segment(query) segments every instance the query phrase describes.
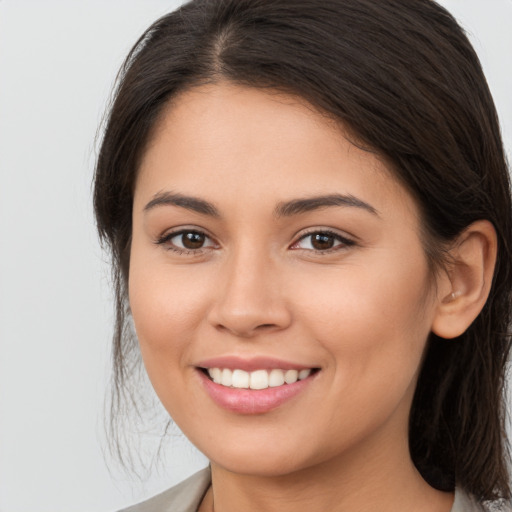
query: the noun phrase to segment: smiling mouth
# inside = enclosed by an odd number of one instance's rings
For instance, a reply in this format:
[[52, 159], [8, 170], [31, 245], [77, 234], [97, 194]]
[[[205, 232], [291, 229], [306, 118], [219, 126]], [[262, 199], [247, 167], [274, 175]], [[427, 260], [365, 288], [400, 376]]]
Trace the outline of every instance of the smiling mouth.
[[262, 369], [249, 372], [241, 369], [217, 368], [200, 368], [209, 379], [215, 383], [228, 388], [242, 389], [261, 390], [289, 385], [308, 378], [320, 370], [317, 368], [310, 368], [298, 370], [294, 369], [285, 370], [281, 369], [274, 369], [268, 370]]

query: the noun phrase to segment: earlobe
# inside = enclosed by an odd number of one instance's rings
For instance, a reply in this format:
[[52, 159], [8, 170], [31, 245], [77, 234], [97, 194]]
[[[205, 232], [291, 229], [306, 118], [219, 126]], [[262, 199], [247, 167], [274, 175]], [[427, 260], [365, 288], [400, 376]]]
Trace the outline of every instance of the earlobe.
[[473, 223], [461, 233], [453, 245], [449, 252], [450, 261], [449, 266], [442, 278], [443, 283], [438, 288], [438, 302], [434, 320], [432, 326], [432, 332], [443, 338], [450, 339], [462, 335], [476, 318], [484, 306], [489, 294], [493, 278], [497, 251], [497, 235], [491, 222], [485, 220], [481, 220]]

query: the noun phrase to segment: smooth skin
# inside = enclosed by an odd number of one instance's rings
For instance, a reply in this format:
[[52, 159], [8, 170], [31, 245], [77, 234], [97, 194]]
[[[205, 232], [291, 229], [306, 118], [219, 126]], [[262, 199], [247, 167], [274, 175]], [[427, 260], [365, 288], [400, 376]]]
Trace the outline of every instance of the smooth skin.
[[[181, 430], [211, 461], [212, 485], [199, 510], [221, 512], [260, 511], [410, 511], [449, 512], [454, 494], [438, 492], [425, 482], [414, 467], [408, 450], [408, 416], [424, 350], [430, 331], [450, 339], [464, 331], [481, 310], [489, 292], [496, 251], [496, 237], [491, 224], [481, 220], [468, 228], [452, 248], [453, 263], [435, 276], [430, 272], [420, 234], [420, 218], [414, 201], [378, 156], [355, 147], [342, 128], [299, 98], [222, 82], [187, 90], [170, 103], [155, 128], [141, 164], [135, 190], [129, 285], [129, 299], [144, 362], [156, 393]], [[279, 407], [263, 414], [238, 414], [216, 405], [205, 391], [197, 365], [203, 360], [227, 355], [248, 358], [262, 355], [320, 369], [301, 393]], [[297, 201], [307, 199], [308, 208], [297, 208]]]

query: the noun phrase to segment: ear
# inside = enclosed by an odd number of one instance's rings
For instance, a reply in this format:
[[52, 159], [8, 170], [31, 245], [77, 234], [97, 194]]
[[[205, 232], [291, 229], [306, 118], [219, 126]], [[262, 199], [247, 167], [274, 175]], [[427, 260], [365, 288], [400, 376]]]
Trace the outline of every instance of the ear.
[[489, 221], [481, 220], [473, 223], [461, 233], [449, 251], [449, 266], [438, 281], [438, 289], [437, 306], [431, 330], [440, 337], [449, 339], [462, 335], [476, 318], [484, 306], [490, 292], [496, 260], [497, 250], [497, 238], [495, 229]]

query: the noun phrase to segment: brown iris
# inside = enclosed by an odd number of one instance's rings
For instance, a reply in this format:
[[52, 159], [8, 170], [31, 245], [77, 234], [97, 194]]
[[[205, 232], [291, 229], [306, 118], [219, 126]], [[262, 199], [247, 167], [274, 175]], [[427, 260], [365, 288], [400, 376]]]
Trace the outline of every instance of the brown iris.
[[326, 250], [331, 249], [334, 245], [335, 241], [335, 237], [333, 235], [326, 233], [316, 233], [311, 236], [311, 244], [314, 249], [319, 250]]
[[201, 248], [204, 245], [206, 236], [204, 234], [197, 232], [186, 232], [181, 235], [182, 240], [181, 240], [184, 248], [192, 250]]

